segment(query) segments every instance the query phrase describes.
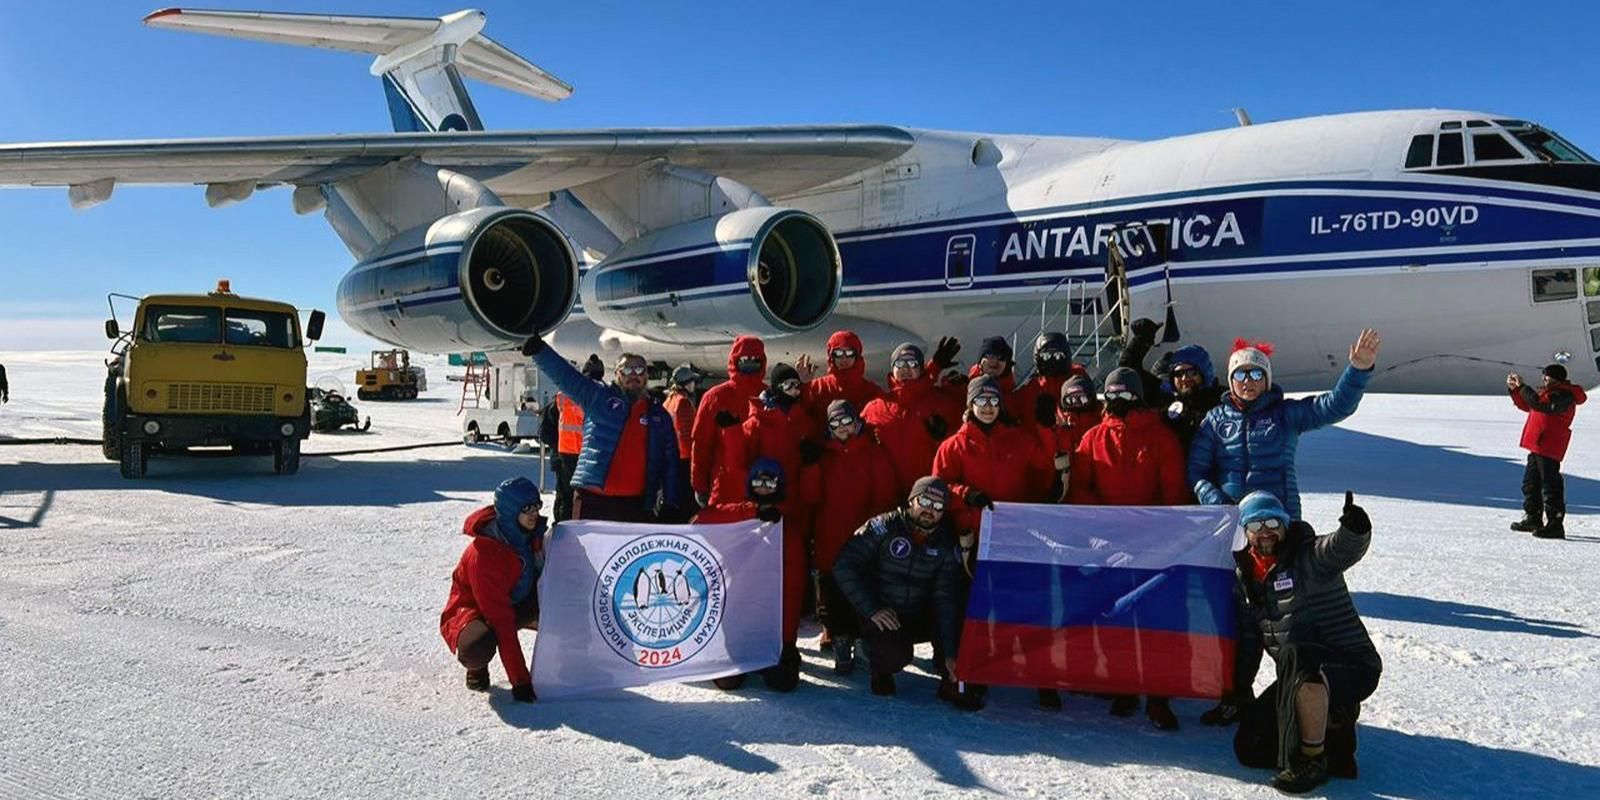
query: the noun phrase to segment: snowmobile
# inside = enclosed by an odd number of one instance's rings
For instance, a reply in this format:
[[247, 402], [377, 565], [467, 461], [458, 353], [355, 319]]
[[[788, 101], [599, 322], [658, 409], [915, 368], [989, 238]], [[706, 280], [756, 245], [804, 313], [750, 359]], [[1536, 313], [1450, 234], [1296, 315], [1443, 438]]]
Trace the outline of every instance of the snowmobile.
[[370, 429], [371, 423], [370, 416], [362, 421], [353, 405], [348, 402], [340, 391], [311, 388], [310, 395], [312, 418], [312, 430], [323, 433], [335, 432], [348, 426], [355, 430], [364, 432]]

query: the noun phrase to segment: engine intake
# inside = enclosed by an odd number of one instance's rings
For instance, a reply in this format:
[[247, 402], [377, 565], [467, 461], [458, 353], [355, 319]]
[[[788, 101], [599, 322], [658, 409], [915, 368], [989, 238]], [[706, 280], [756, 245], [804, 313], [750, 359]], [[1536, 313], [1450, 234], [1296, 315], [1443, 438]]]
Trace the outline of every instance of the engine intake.
[[742, 335], [779, 335], [811, 330], [827, 319], [838, 303], [842, 280], [841, 258], [833, 235], [814, 217], [799, 210], [761, 207], [678, 225], [632, 240], [586, 274], [582, 289], [585, 312], [596, 324], [662, 342], [681, 344], [711, 344]]
[[548, 333], [567, 317], [577, 298], [577, 259], [564, 233], [548, 220], [527, 210], [491, 206], [462, 212], [396, 235], [358, 264], [342, 279], [338, 292], [339, 313], [353, 328], [380, 340], [421, 352], [444, 353], [506, 348], [536, 334]]

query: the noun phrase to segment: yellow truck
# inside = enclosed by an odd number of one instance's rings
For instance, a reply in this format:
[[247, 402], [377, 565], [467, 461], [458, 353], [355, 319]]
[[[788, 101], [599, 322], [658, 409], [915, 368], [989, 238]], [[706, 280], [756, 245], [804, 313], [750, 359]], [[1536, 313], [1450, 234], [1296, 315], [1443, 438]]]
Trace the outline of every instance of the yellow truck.
[[130, 330], [121, 330], [115, 317], [106, 321], [106, 335], [115, 341], [106, 377], [103, 417], [103, 454], [119, 463], [123, 478], [143, 478], [151, 455], [183, 453], [194, 447], [230, 446], [235, 454], [272, 454], [275, 474], [295, 474], [300, 462], [300, 444], [310, 433], [305, 342], [319, 339], [326, 316], [320, 311], [311, 311], [303, 336], [296, 307], [279, 302], [233, 295], [227, 281], [219, 281], [216, 291], [205, 294], [162, 294], [139, 298]]

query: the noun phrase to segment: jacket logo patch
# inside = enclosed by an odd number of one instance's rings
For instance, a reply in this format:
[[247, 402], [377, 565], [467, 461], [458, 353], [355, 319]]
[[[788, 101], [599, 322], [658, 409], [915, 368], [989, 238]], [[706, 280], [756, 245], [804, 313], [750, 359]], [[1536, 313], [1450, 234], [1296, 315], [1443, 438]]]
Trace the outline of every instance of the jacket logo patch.
[[1238, 423], [1229, 419], [1218, 424], [1217, 429], [1219, 437], [1225, 440], [1231, 439], [1238, 433]]
[[1273, 581], [1273, 587], [1274, 591], [1283, 592], [1292, 590], [1294, 587], [1294, 582], [1291, 574], [1283, 573]]
[[620, 411], [623, 407], [623, 402], [621, 398], [613, 397], [608, 400], [608, 407], [613, 411]]
[[903, 537], [896, 537], [890, 541], [889, 547], [890, 555], [897, 559], [904, 559], [911, 553], [911, 545], [910, 541]]

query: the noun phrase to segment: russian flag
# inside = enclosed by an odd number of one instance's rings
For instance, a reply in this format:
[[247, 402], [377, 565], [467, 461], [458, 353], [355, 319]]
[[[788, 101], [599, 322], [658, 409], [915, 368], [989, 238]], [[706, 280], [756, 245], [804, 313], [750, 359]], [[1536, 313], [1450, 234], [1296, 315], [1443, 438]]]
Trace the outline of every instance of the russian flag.
[[998, 504], [983, 519], [977, 564], [963, 628], [956, 674], [963, 680], [977, 683], [1173, 697], [1217, 698], [1232, 687], [1235, 630], [1233, 552], [1244, 540], [1233, 506], [1140, 507]]

